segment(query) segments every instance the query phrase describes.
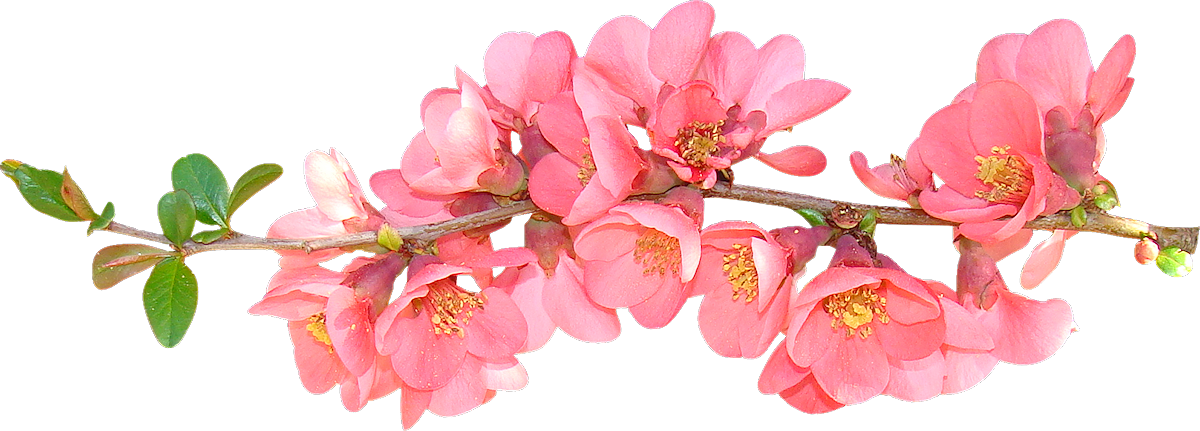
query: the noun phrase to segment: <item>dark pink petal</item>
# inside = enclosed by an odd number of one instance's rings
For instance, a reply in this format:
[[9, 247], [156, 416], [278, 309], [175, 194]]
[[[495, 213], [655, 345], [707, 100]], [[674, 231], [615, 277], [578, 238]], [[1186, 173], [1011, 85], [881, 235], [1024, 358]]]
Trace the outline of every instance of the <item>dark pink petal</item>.
[[849, 337], [838, 340], [827, 354], [813, 364], [811, 368], [814, 378], [832, 399], [842, 404], [854, 404], [862, 402], [882, 393], [889, 379], [889, 369], [885, 352], [878, 342], [872, 339], [863, 340], [859, 337]]
[[791, 406], [805, 413], [814, 414], [826, 413], [843, 407], [845, 405], [835, 400], [826, 393], [818, 383], [814, 376], [810, 374], [802, 380], [799, 384], [780, 393], [780, 397]]
[[1078, 233], [1077, 231], [1055, 230], [1051, 236], [1034, 248], [1021, 273], [1021, 284], [1024, 289], [1031, 289], [1036, 287], [1045, 280], [1056, 267], [1060, 261], [1064, 250], [1066, 240]]
[[968, 197], [950, 187], [943, 187], [935, 191], [928, 189], [919, 195], [918, 200], [922, 209], [931, 215], [938, 218], [963, 223], [975, 223], [991, 221], [1000, 217], [1012, 215], [1019, 212], [1019, 208], [1006, 204], [994, 204], [978, 197]]
[[[649, 107], [655, 106], [656, 96], [662, 81], [654, 76], [650, 70], [648, 57], [651, 29], [643, 22], [633, 17], [625, 16], [613, 19], [602, 26], [593, 37], [583, 58], [584, 64], [601, 78], [604, 86], [611, 87], [613, 91], [632, 100], [635, 106]], [[577, 94], [586, 119], [591, 104], [583, 102], [581, 97]], [[575, 86], [576, 93], [595, 94], [580, 87], [580, 80], [576, 79]], [[587, 73], [579, 70], [575, 75], [579, 77]], [[597, 81], [584, 76], [586, 81]]]
[[1101, 124], [1116, 114], [1124, 102], [1123, 98], [1120, 93], [1125, 89], [1136, 51], [1134, 39], [1129, 35], [1125, 35], [1118, 40], [1110, 50], [1092, 76], [1087, 95], [1087, 99], [1093, 111], [1098, 113], [1096, 124]]
[[636, 224], [637, 222], [625, 214], [610, 214], [585, 226], [576, 236], [574, 247], [580, 258], [585, 261], [610, 261], [633, 251], [636, 241], [645, 231], [644, 227]]
[[[512, 268], [506, 269], [505, 273], [514, 272], [518, 274], [511, 288], [511, 298], [525, 318], [528, 331], [528, 335], [520, 351], [524, 352], [536, 350], [543, 346], [554, 333], [556, 326], [545, 310], [543, 304], [543, 289], [548, 280], [538, 265], [527, 265], [520, 269]], [[497, 278], [497, 285], [502, 285]]]
[[943, 379], [945, 371], [945, 361], [942, 353], [936, 350], [927, 357], [910, 361], [899, 360], [889, 356], [890, 378], [884, 393], [899, 399], [907, 401], [922, 401], [930, 399], [940, 394], [943, 387]]
[[994, 80], [1016, 80], [1016, 63], [1018, 54], [1027, 36], [1023, 34], [1003, 34], [992, 39], [982, 48], [977, 62], [976, 81], [982, 83]]
[[850, 163], [853, 171], [858, 179], [870, 190], [877, 195], [887, 198], [901, 200], [907, 200], [911, 192], [905, 187], [899, 183], [898, 179], [902, 173], [896, 172], [891, 164], [880, 165], [874, 168], [870, 168], [863, 153], [856, 151], [850, 155]]
[[701, 81], [693, 81], [676, 92], [666, 99], [658, 111], [655, 121], [651, 128], [654, 132], [654, 140], [651, 145], [657, 150], [666, 150], [678, 154], [678, 150], [675, 146], [675, 138], [679, 130], [695, 122], [708, 123], [714, 123], [723, 120], [727, 117], [727, 109], [716, 96], [716, 91], [709, 83]]
[[538, 127], [547, 141], [564, 156], [577, 165], [581, 164], [583, 156], [590, 151], [584, 144], [584, 140], [588, 138], [587, 126], [580, 108], [576, 103], [573, 92], [564, 92], [552, 98], [540, 107], [537, 117]]
[[416, 316], [396, 318], [390, 327], [382, 330], [386, 330], [387, 337], [395, 337], [400, 341], [391, 357], [393, 367], [405, 384], [421, 390], [434, 390], [446, 386], [458, 373], [468, 355], [466, 341], [458, 336], [447, 334], [436, 334], [427, 311]]
[[715, 12], [709, 4], [699, 1], [692, 1], [677, 6], [667, 13], [650, 33], [648, 43], [648, 66], [658, 79], [677, 86], [690, 80], [703, 54], [711, 32]]
[[798, 383], [810, 374], [808, 369], [797, 366], [788, 355], [785, 344], [781, 343], [776, 348], [767, 361], [758, 381], [758, 388], [762, 394], [776, 394], [784, 391]]
[[830, 295], [846, 291], [858, 287], [879, 283], [879, 279], [851, 268], [837, 267], [831, 267], [814, 277], [801, 291], [793, 303], [799, 305], [814, 303], [821, 300]]
[[778, 153], [758, 153], [754, 157], [771, 167], [787, 174], [797, 176], [814, 176], [823, 172], [827, 164], [826, 157], [820, 150], [810, 146], [800, 146], [790, 147]]
[[484, 360], [493, 361], [510, 357], [517, 353], [525, 343], [528, 335], [528, 327], [520, 309], [508, 294], [497, 288], [487, 288], [480, 293], [484, 299], [484, 306], [474, 311], [466, 328], [466, 345], [469, 353]]
[[428, 407], [430, 402], [432, 392], [418, 390], [402, 384], [401, 393], [402, 421], [402, 425], [405, 430], [412, 428]]
[[994, 343], [984, 327], [959, 304], [942, 296], [939, 300], [942, 306], [945, 319], [946, 332], [944, 344], [958, 348], [985, 351], [994, 349]]
[[543, 157], [532, 169], [529, 180], [529, 193], [535, 204], [541, 209], [556, 215], [565, 216], [571, 214], [571, 210], [578, 198], [584, 187], [578, 177], [581, 168], [560, 153], [552, 153]]
[[832, 81], [816, 79], [806, 79], [786, 86], [771, 95], [766, 104], [767, 121], [763, 129], [757, 136], [764, 137], [777, 131], [785, 129], [820, 114], [837, 104], [849, 94], [849, 89], [842, 85]]
[[1093, 71], [1091, 61], [1083, 31], [1074, 22], [1067, 20], [1054, 20], [1040, 26], [1026, 38], [1018, 55], [1016, 66], [1017, 80], [1023, 87], [1027, 88], [1041, 109], [1040, 116], [1057, 106], [1062, 106], [1070, 112], [1079, 112], [1085, 103], [1088, 81]]
[[995, 261], [999, 261], [1024, 248], [1029, 242], [1033, 234], [1033, 229], [1022, 229], [1016, 234], [1008, 238], [998, 242], [986, 244], [982, 244], [985, 252]]
[[657, 329], [666, 326], [679, 312], [689, 296], [684, 283], [676, 278], [672, 277], [665, 277], [661, 285], [654, 294], [641, 303], [629, 307], [630, 313], [639, 324], [649, 329]]
[[[754, 71], [756, 73], [751, 91], [741, 104], [744, 112], [766, 109], [771, 96], [787, 86], [804, 79], [805, 52], [802, 46], [796, 38], [790, 35], [780, 35], [771, 39], [758, 50], [757, 66]], [[747, 68], [744, 64], [738, 67]]]
[[326, 328], [335, 350], [349, 371], [356, 376], [362, 376], [374, 366], [376, 352], [374, 341], [375, 336], [370, 319], [370, 301], [356, 299], [353, 289], [343, 288], [335, 291], [330, 295], [326, 313]]

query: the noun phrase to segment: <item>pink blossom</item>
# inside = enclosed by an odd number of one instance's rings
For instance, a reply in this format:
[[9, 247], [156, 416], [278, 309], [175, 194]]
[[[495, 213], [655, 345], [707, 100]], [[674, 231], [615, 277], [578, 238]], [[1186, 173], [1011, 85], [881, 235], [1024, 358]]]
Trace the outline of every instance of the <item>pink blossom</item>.
[[462, 258], [447, 262], [431, 256], [416, 256], [411, 264], [409, 280], [399, 298], [384, 310], [377, 321], [376, 341], [379, 353], [389, 357], [404, 386], [402, 402], [407, 427], [426, 409], [440, 415], [457, 415], [482, 404], [494, 390], [511, 390], [523, 387], [526, 379], [524, 369], [514, 357], [527, 339], [526, 320], [510, 296], [501, 289], [486, 285], [480, 292], [468, 291], [456, 283], [457, 276], [471, 273], [476, 269], [525, 265], [537, 258], [526, 249], [505, 249], [487, 255]]
[[[316, 151], [310, 153], [305, 162], [305, 179], [316, 204], [314, 208], [292, 212], [281, 217], [269, 228], [267, 236], [271, 238], [319, 238], [377, 229], [382, 221], [378, 214], [369, 204], [348, 162], [332, 148], [328, 154]], [[278, 250], [283, 257], [280, 264], [285, 267], [310, 266], [341, 255], [342, 251], [335, 249], [312, 252]]]
[[[694, 292], [704, 292], [705, 296], [699, 308], [699, 322], [701, 333], [710, 347], [721, 356], [754, 358], [764, 353], [783, 326], [791, 294], [793, 279], [789, 269], [788, 251], [771, 236], [754, 224], [746, 222], [726, 221], [707, 227], [701, 233], [701, 257], [696, 276], [692, 279], [690, 287]], [[818, 244], [810, 245], [814, 252]]]
[[711, 5], [695, 1], [684, 3], [669, 11], [653, 30], [633, 17], [615, 18], [600, 29], [576, 69], [574, 88], [584, 118], [614, 114], [627, 123], [648, 128], [655, 153], [665, 158], [681, 179], [709, 188], [715, 183], [717, 170], [728, 168], [732, 163], [755, 156], [768, 165], [792, 175], [810, 176], [820, 172], [825, 168], [825, 156], [812, 147], [795, 147], [773, 154], [759, 154], [763, 141], [772, 133], [789, 128], [828, 109], [849, 94], [845, 87], [833, 82], [803, 78], [804, 54], [799, 42], [789, 36], [779, 36], [757, 50], [744, 35], [726, 32], [710, 38], [714, 15]]
[[858, 179], [869, 189], [874, 193], [882, 197], [904, 201], [913, 206], [918, 206], [918, 196], [920, 192], [933, 186], [932, 172], [921, 161], [919, 152], [914, 144], [908, 149], [907, 159], [893, 155], [888, 164], [879, 165], [872, 168], [868, 166], [866, 158], [861, 152], [853, 152], [850, 157], [851, 166]]
[[634, 179], [644, 169], [645, 163], [635, 152], [637, 141], [616, 117], [601, 116], [585, 121], [574, 100], [573, 93], [567, 92], [556, 96], [541, 106], [538, 121], [542, 136], [558, 151], [544, 155], [533, 168], [529, 182], [529, 194], [539, 208], [562, 217], [565, 224], [575, 225], [595, 219], [632, 194]]
[[398, 388], [399, 383], [388, 360], [377, 353], [375, 346], [374, 321], [391, 294], [392, 284], [405, 265], [397, 255], [387, 254], [372, 259], [358, 258], [348, 266], [342, 274], [316, 267], [301, 269], [283, 269], [272, 281], [273, 288], [269, 290], [262, 300], [251, 308], [250, 313], [272, 315], [286, 319], [295, 348], [295, 358], [302, 382], [311, 393], [324, 393], [340, 382], [342, 400], [348, 410], [359, 411], [369, 400], [384, 396]]
[[923, 164], [946, 183], [940, 189], [923, 191], [919, 197], [920, 206], [932, 216], [961, 223], [960, 232], [969, 238], [986, 243], [998, 242], [1018, 233], [1025, 223], [1042, 214], [1050, 214], [1077, 204], [1079, 196], [1046, 164], [1042, 150], [1042, 130], [1033, 99], [1019, 86], [1009, 81], [993, 81], [980, 86], [971, 102], [954, 104], [942, 109], [927, 121], [919, 138], [914, 142]]
[[700, 258], [700, 243], [698, 221], [681, 208], [646, 202], [636, 202], [615, 206], [604, 216], [584, 226], [576, 237], [574, 248], [582, 262], [583, 272], [583, 284], [590, 299], [602, 306], [612, 308], [629, 307], [631, 313], [638, 322], [649, 329], [663, 327], [674, 318], [689, 295], [687, 284], [696, 273]]
[[1100, 126], [1119, 111], [1129, 96], [1134, 80], [1128, 77], [1136, 51], [1133, 38], [1128, 35], [1121, 37], [1108, 52], [1098, 68], [1094, 69], [1083, 31], [1073, 21], [1055, 20], [1044, 24], [1029, 34], [1006, 34], [995, 38], [982, 48], [978, 62], [977, 85], [996, 79], [1016, 81], [1031, 94], [1046, 125], [1045, 149], [1049, 164], [1072, 186], [1082, 190], [1096, 184], [1097, 168], [1103, 156], [1104, 139]]
[[827, 411], [842, 405], [859, 403], [883, 393], [910, 400], [927, 398], [940, 392], [942, 376], [940, 347], [946, 342], [948, 328], [941, 304], [933, 289], [925, 282], [905, 273], [883, 256], [879, 256], [885, 267], [854, 266], [875, 260], [850, 237], [843, 237], [838, 244], [839, 249], [830, 268], [813, 278], [794, 301], [786, 341], [786, 349], [792, 363], [779, 364], [783, 359], [772, 358], [776, 364], [767, 364], [772, 373], [764, 372], [764, 380], [777, 379], [776, 372], [788, 372], [791, 378], [765, 386], [781, 390], [803, 382], [806, 370], [813, 377], [802, 394], [789, 394], [803, 399], [788, 400], [792, 405], [815, 411]]
[[527, 33], [508, 32], [498, 36], [489, 47], [484, 58], [484, 70], [488, 88], [498, 101], [511, 110], [513, 117], [521, 119], [522, 125], [512, 125], [514, 130], [521, 131], [525, 125], [532, 125], [541, 104], [545, 103], [555, 96], [570, 90], [572, 80], [571, 65], [577, 57], [572, 41], [568, 35], [556, 31], [537, 36]]
[[508, 291], [526, 318], [530, 337], [521, 351], [535, 350], [545, 344], [556, 328], [579, 340], [591, 342], [605, 342], [614, 340], [620, 333], [620, 325], [615, 309], [599, 305], [589, 298], [583, 286], [583, 270], [577, 262], [568, 256], [566, 250], [559, 249], [555, 267], [544, 269], [535, 263], [518, 268], [510, 268], [497, 279], [497, 284]]

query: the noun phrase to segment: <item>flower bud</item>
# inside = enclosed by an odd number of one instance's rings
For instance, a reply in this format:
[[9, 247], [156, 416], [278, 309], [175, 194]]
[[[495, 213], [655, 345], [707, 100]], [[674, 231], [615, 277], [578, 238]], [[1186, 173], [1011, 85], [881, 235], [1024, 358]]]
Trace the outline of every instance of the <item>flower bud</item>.
[[1157, 244], [1149, 238], [1144, 238], [1136, 243], [1134, 253], [1135, 260], [1140, 264], [1148, 264], [1155, 261], [1159, 254], [1159, 248]]

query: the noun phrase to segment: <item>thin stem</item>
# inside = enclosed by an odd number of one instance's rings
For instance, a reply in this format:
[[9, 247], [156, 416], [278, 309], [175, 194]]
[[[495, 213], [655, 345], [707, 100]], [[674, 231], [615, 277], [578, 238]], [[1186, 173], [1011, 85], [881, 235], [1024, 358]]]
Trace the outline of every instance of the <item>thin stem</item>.
[[[849, 208], [864, 213], [873, 210], [878, 212], [877, 223], [901, 225], [934, 225], [953, 226], [957, 223], [934, 218], [919, 209], [859, 204], [757, 187], [722, 183], [712, 189], [702, 191], [706, 197], [744, 201], [795, 209], [814, 209], [828, 216], [838, 208]], [[1043, 230], [1069, 230], [1099, 233], [1133, 239], [1154, 238], [1162, 248], [1177, 247], [1189, 253], [1195, 254], [1200, 227], [1163, 227], [1136, 220], [1099, 213], [1089, 213], [1087, 223], [1082, 226], [1074, 226], [1068, 214], [1059, 213], [1037, 218], [1027, 223], [1025, 228]], [[359, 232], [346, 235], [312, 239], [280, 239], [240, 235], [206, 244], [187, 242], [180, 250], [186, 254], [220, 250], [302, 250], [310, 253], [319, 250], [370, 245], [377, 242], [377, 232]], [[442, 236], [498, 223], [537, 210], [532, 201], [527, 200], [429, 225], [395, 228], [401, 238], [420, 241], [431, 241]], [[113, 222], [104, 230], [163, 244], [171, 244], [164, 236]], [[632, 200], [645, 200], [635, 196]]]

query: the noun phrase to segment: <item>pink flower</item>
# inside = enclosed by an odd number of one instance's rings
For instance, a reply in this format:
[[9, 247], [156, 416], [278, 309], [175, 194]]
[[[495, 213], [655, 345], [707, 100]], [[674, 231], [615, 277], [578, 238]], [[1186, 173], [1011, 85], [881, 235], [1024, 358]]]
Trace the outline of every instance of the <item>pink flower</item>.
[[614, 340], [620, 333], [620, 325], [615, 309], [598, 305], [588, 297], [583, 285], [583, 270], [577, 262], [568, 256], [566, 250], [559, 249], [556, 266], [546, 270], [534, 263], [518, 268], [510, 268], [496, 280], [497, 285], [508, 291], [526, 318], [530, 337], [521, 351], [536, 350], [546, 343], [556, 328], [579, 340], [591, 342], [605, 342]]
[[406, 426], [411, 426], [425, 409], [444, 416], [460, 414], [485, 402], [495, 390], [511, 390], [523, 387], [527, 378], [524, 369], [514, 357], [527, 338], [526, 321], [519, 308], [504, 290], [489, 286], [478, 292], [469, 291], [456, 284], [456, 277], [476, 270], [524, 265], [537, 258], [526, 249], [505, 249], [488, 255], [458, 259], [445, 263], [432, 256], [416, 256], [411, 264], [409, 280], [399, 298], [384, 310], [377, 321], [376, 343], [380, 354], [390, 356], [392, 365], [403, 383], [402, 407]]
[[793, 147], [776, 154], [758, 154], [764, 139], [772, 133], [789, 128], [830, 108], [849, 93], [843, 86], [829, 81], [803, 79], [804, 52], [798, 41], [789, 36], [779, 36], [757, 50], [744, 35], [725, 32], [709, 39], [715, 13], [707, 3], [692, 1], [670, 10], [653, 30], [633, 17], [616, 18], [600, 28], [576, 70], [575, 93], [585, 119], [605, 114], [619, 116], [624, 122], [650, 129], [654, 153], [664, 157], [682, 180], [710, 188], [716, 180], [715, 171], [728, 168], [732, 163], [755, 156], [768, 165], [792, 175], [810, 176], [823, 171], [826, 158], [813, 147]]
[[1134, 80], [1128, 77], [1135, 54], [1135, 44], [1131, 36], [1125, 35], [1117, 41], [1097, 68], [1093, 69], [1084, 34], [1077, 24], [1068, 20], [1054, 20], [1044, 24], [1028, 35], [1008, 34], [994, 38], [982, 49], [978, 60], [977, 85], [996, 79], [1015, 81], [1028, 91], [1038, 106], [1039, 117], [1045, 120], [1045, 150], [1049, 165], [1072, 186], [1081, 190], [1096, 185], [1098, 165], [1103, 155], [1104, 140], [1100, 126], [1118, 112], [1129, 96]]
[[[334, 236], [377, 229], [382, 221], [378, 214], [369, 204], [348, 162], [332, 148], [329, 154], [316, 151], [310, 153], [305, 162], [305, 176], [309, 190], [316, 204], [314, 208], [292, 212], [281, 217], [269, 228], [267, 236], [271, 238], [316, 238]], [[343, 254], [342, 250], [330, 249], [309, 254], [302, 251], [278, 251], [283, 257], [280, 264], [285, 267], [310, 266]]]
[[[701, 332], [709, 346], [718, 354], [727, 357], [755, 358], [764, 353], [783, 326], [791, 294], [793, 280], [789, 267], [788, 250], [759, 227], [749, 222], [727, 221], [707, 227], [701, 233], [701, 257], [696, 275], [691, 282], [691, 290], [706, 293], [699, 309], [699, 324]], [[814, 243], [810, 245], [814, 253], [818, 244]]]
[[920, 206], [932, 216], [961, 223], [960, 232], [969, 238], [986, 243], [998, 242], [1017, 234], [1028, 221], [1042, 214], [1049, 214], [1077, 205], [1079, 195], [1046, 165], [1042, 148], [1042, 131], [1033, 99], [1018, 85], [1009, 81], [992, 81], [979, 87], [972, 102], [954, 104], [942, 109], [927, 121], [919, 138], [914, 142], [923, 164], [944, 181], [945, 185], [939, 189], [922, 192], [919, 197]]
[[918, 206], [918, 196], [920, 192], [933, 186], [932, 172], [923, 164], [916, 146], [910, 146], [906, 159], [893, 155], [889, 163], [872, 168], [868, 166], [866, 158], [861, 152], [856, 151], [851, 154], [850, 159], [851, 166], [858, 179], [869, 189], [874, 193], [882, 197], [904, 201], [913, 206]]
[[592, 301], [604, 307], [613, 308], [629, 307], [631, 313], [638, 322], [649, 329], [663, 327], [674, 318], [689, 295], [687, 284], [695, 275], [700, 259], [699, 219], [689, 216], [688, 209], [645, 202], [636, 202], [615, 206], [604, 216], [584, 226], [576, 237], [574, 248], [582, 262], [584, 287]]
[[540, 106], [555, 96], [570, 90], [572, 80], [571, 65], [577, 57], [572, 41], [567, 34], [556, 31], [537, 36], [527, 33], [507, 32], [496, 38], [489, 47], [484, 58], [484, 70], [488, 88], [498, 101], [510, 109], [513, 117], [521, 119], [522, 125], [512, 127], [520, 132], [526, 125], [532, 125], [534, 116], [538, 113]]
[[634, 178], [644, 169], [645, 164], [635, 151], [638, 143], [617, 117], [599, 116], [585, 122], [571, 92], [567, 92], [554, 97], [543, 105], [537, 119], [542, 135], [557, 151], [543, 156], [532, 169], [529, 182], [529, 195], [541, 209], [562, 217], [565, 224], [575, 225], [595, 219], [632, 194]]
[[337, 273], [318, 267], [282, 270], [272, 281], [273, 288], [249, 311], [254, 314], [268, 314], [286, 319], [295, 348], [295, 357], [303, 385], [312, 393], [324, 393], [340, 382], [342, 400], [348, 410], [359, 411], [369, 400], [384, 396], [398, 388], [399, 383], [389, 361], [375, 351], [374, 321], [390, 296], [394, 280], [404, 267], [404, 261], [393, 253], [370, 259], [359, 258], [346, 267], [345, 273]]
[[422, 103], [422, 119], [426, 129], [415, 137], [403, 156], [401, 173], [409, 186], [416, 191], [433, 195], [449, 195], [462, 192], [483, 191], [507, 197], [517, 192], [524, 179], [524, 167], [501, 140], [501, 132], [491, 119], [491, 95], [463, 75], [458, 90], [442, 89], [431, 91]]
[[986, 329], [995, 342], [995, 348], [987, 353], [997, 360], [1019, 364], [1032, 364], [1046, 359], [1060, 348], [1072, 331], [1073, 323], [1071, 310], [1067, 303], [1059, 299], [1047, 301], [1036, 301], [1011, 292], [1001, 277], [993, 259], [975, 242], [968, 239], [960, 239], [958, 245], [961, 255], [958, 267], [957, 293], [959, 301]]
[[[884, 392], [903, 399], [923, 399], [931, 389], [934, 395], [941, 390], [942, 370], [935, 366], [941, 362], [940, 348], [946, 341], [948, 329], [941, 302], [928, 284], [905, 273], [883, 256], [878, 257], [887, 267], [842, 266], [862, 264], [874, 260], [850, 237], [842, 237], [831, 266], [805, 286], [794, 301], [785, 347], [792, 364], [779, 364], [783, 359], [772, 358], [776, 368], [790, 369], [791, 378], [764, 386], [781, 390], [804, 382], [810, 372], [812, 379], [799, 395], [791, 394], [805, 399], [788, 400], [790, 404], [806, 406], [802, 410], [827, 411], [842, 405], [859, 403]], [[764, 372], [764, 379], [769, 381], [778, 377]]]

